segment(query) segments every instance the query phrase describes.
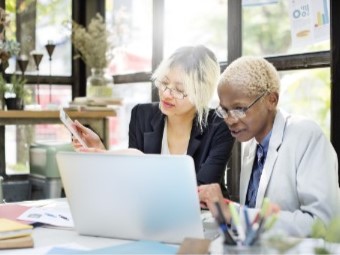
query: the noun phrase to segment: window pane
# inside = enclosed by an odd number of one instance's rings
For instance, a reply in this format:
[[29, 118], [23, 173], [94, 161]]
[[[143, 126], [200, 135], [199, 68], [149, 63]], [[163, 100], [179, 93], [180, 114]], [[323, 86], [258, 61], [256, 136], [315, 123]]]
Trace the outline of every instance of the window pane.
[[131, 114], [131, 110], [136, 104], [145, 103], [151, 102], [151, 82], [145, 83], [139, 83], [119, 84], [115, 85], [115, 93], [118, 94], [122, 98], [124, 98], [123, 103], [120, 107], [117, 108], [117, 118], [111, 118], [110, 123], [110, 149], [127, 148], [128, 146], [128, 137], [129, 125]]
[[[28, 57], [30, 61], [25, 74], [37, 74], [37, 68], [30, 54], [33, 50], [44, 55], [38, 67], [40, 75], [46, 75], [71, 76], [71, 43], [68, 32], [64, 25], [64, 21], [71, 20], [71, 1], [65, 0], [56, 1], [50, 0], [46, 0], [30, 1], [28, 4], [25, 0], [16, 8], [14, 0], [8, 0], [6, 3], [6, 11], [9, 13], [11, 18], [10, 33], [9, 37], [18, 40], [21, 45], [21, 50], [20, 55], [24, 55]], [[45, 46], [49, 42], [56, 45], [51, 57], [51, 62]], [[11, 58], [10, 65], [6, 72], [11, 73], [15, 71], [16, 65], [15, 58]], [[20, 36], [16, 39], [16, 33]], [[18, 10], [15, 16], [15, 9]], [[17, 21], [20, 25], [16, 26]]]
[[114, 57], [109, 64], [108, 70], [111, 75], [116, 74], [122, 74], [140, 72], [146, 72], [151, 71], [152, 45], [152, 0], [126, 0], [122, 1], [114, 0], [106, 0], [106, 24], [113, 35], [110, 39], [111, 44], [115, 46], [113, 53], [114, 53]]
[[[52, 141], [60, 143], [70, 143], [70, 134], [63, 125], [49, 124], [44, 124], [42, 125], [6, 125], [5, 130], [6, 144], [5, 142], [6, 160], [6, 174], [21, 174], [29, 172], [28, 158], [29, 152], [29, 148], [32, 143], [39, 142], [43, 143]], [[36, 85], [25, 85], [29, 89], [31, 93], [25, 100], [25, 110], [42, 109], [55, 109], [61, 106], [66, 106], [71, 100], [71, 92], [72, 94], [71, 86], [65, 85], [55, 85], [50, 88], [52, 92], [51, 97], [53, 105], [50, 102], [50, 89], [48, 85], [40, 85], [38, 90]], [[38, 94], [39, 96], [40, 104], [38, 106]]]
[[280, 0], [273, 4], [247, 6], [243, 6], [243, 55], [254, 55], [263, 56], [276, 55], [300, 53], [310, 52], [330, 49], [330, 42], [329, 40], [317, 43], [304, 47], [300, 47], [292, 46], [291, 33], [291, 23], [289, 15], [289, 1]]
[[327, 137], [330, 137], [330, 89], [330, 68], [323, 68], [321, 69], [314, 69], [295, 71], [290, 71], [280, 72], [281, 78], [281, 90], [279, 102], [280, 107], [291, 113], [301, 114], [314, 120], [320, 125]]
[[17, 174], [25, 174], [29, 173], [29, 149], [32, 144], [36, 143], [40, 143], [44, 144], [48, 143], [59, 144], [65, 144], [70, 143], [71, 139], [70, 134], [66, 128], [62, 125], [52, 124], [45, 124], [43, 125], [6, 125], [5, 130], [6, 141], [5, 145], [6, 155], [6, 174], [10, 175]]
[[61, 106], [67, 106], [72, 100], [72, 87], [69, 85], [51, 85], [51, 86], [44, 84], [38, 86], [36, 85], [25, 85], [30, 91], [30, 95], [25, 98], [25, 109], [55, 109]]
[[165, 0], [164, 48], [164, 55], [169, 55], [178, 48], [182, 46], [202, 44], [211, 49], [216, 55], [219, 60], [226, 60], [227, 56], [227, 34], [226, 30], [227, 24], [227, 0], [204, 0], [206, 1], [188, 0], [184, 1], [178, 0]]

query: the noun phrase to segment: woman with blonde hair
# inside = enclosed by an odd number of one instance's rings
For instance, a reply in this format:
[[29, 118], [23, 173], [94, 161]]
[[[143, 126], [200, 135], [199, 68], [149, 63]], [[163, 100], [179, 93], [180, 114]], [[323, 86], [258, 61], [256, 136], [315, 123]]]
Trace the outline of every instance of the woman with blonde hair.
[[[132, 110], [129, 128], [129, 148], [138, 150], [144, 153], [161, 154], [187, 154], [193, 158], [195, 166], [198, 185], [213, 183], [219, 183], [224, 195], [227, 196], [225, 181], [225, 175], [226, 165], [230, 156], [234, 140], [223, 120], [216, 115], [215, 111], [209, 108], [209, 104], [216, 90], [220, 71], [219, 65], [213, 52], [204, 46], [199, 45], [194, 47], [183, 47], [178, 49], [168, 58], [163, 60], [152, 76], [155, 86], [158, 90], [160, 101], [156, 103], [138, 104]], [[72, 143], [76, 149], [84, 151], [100, 151], [105, 149], [98, 136], [77, 122], [75, 126], [90, 148], [85, 150], [76, 140]]]

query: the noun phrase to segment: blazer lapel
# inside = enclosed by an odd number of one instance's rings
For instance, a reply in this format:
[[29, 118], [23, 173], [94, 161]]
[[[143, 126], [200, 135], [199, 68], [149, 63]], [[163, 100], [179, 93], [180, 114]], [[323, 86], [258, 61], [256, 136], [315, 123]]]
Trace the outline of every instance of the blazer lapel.
[[193, 121], [193, 125], [189, 142], [188, 146], [187, 155], [193, 156], [196, 151], [199, 147], [201, 143], [201, 136], [202, 134], [199, 127], [197, 126], [196, 121]]
[[267, 155], [264, 167], [262, 173], [259, 185], [256, 202], [256, 207], [259, 208], [262, 206], [263, 199], [264, 199], [269, 182], [276, 162], [278, 156], [278, 152], [283, 140], [284, 132], [287, 119], [289, 116], [284, 114], [279, 109], [275, 118], [271, 136], [268, 149]]
[[144, 133], [144, 152], [147, 153], [160, 153], [161, 151], [162, 140], [163, 136], [164, 126], [164, 120], [165, 116], [159, 111], [154, 116], [151, 121], [152, 131]]
[[242, 166], [242, 170], [240, 174], [240, 204], [245, 204], [248, 187], [249, 182], [252, 170], [253, 163], [255, 158], [256, 148], [256, 143], [255, 139], [250, 140], [245, 146], [245, 149], [243, 157]]

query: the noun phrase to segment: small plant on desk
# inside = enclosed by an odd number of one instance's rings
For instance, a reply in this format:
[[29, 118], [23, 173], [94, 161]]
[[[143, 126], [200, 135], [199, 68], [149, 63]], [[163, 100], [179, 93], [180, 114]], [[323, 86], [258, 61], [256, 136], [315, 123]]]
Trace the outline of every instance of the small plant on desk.
[[24, 107], [24, 99], [28, 96], [30, 95], [30, 91], [23, 86], [26, 84], [27, 80], [23, 77], [13, 74], [11, 77], [11, 83], [7, 92], [11, 95], [5, 99], [6, 101], [7, 109], [9, 110], [13, 109], [22, 110]]

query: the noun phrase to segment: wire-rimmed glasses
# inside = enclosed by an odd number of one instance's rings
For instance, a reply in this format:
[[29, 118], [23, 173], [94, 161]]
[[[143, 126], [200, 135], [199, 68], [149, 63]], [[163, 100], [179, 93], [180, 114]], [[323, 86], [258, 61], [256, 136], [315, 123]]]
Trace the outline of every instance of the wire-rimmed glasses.
[[183, 99], [188, 96], [187, 95], [187, 94], [183, 92], [176, 89], [173, 89], [168, 86], [169, 85], [168, 83], [163, 81], [155, 80], [155, 86], [159, 89], [164, 93], [167, 90], [169, 90], [170, 95], [177, 99]]
[[258, 97], [249, 105], [246, 107], [239, 108], [235, 109], [227, 110], [219, 106], [215, 109], [217, 115], [221, 118], [226, 119], [230, 117], [232, 117], [236, 119], [244, 118], [246, 115], [246, 111], [248, 110], [257, 102], [267, 93], [267, 91], [263, 93]]

